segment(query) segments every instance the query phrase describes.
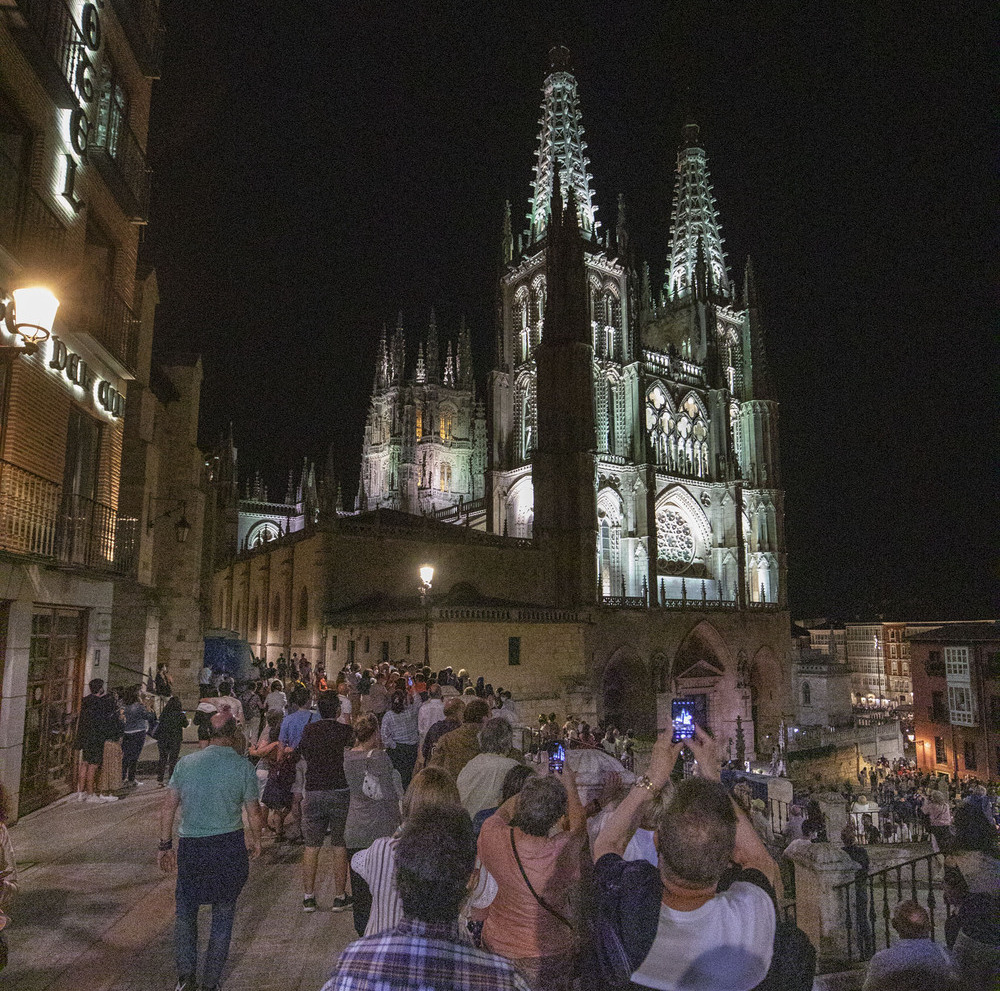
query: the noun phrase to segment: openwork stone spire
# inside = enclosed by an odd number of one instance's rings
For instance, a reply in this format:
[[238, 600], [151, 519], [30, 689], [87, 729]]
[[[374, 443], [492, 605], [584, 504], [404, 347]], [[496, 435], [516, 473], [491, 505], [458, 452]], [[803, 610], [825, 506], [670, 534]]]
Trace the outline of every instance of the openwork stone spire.
[[690, 124], [684, 128], [684, 138], [678, 154], [677, 179], [673, 209], [671, 252], [666, 288], [667, 298], [684, 298], [694, 290], [699, 243], [703, 244], [709, 292], [731, 295], [731, 283], [726, 269], [721, 232], [708, 172], [705, 153], [700, 142], [698, 125]]
[[587, 170], [590, 161], [585, 154], [587, 146], [583, 138], [576, 80], [569, 70], [570, 52], [562, 46], [550, 50], [551, 69], [544, 82], [541, 127], [529, 219], [531, 240], [538, 241], [547, 231], [555, 170], [559, 168], [562, 187], [568, 193], [572, 189], [577, 205], [579, 227], [588, 236], [600, 225], [595, 220], [596, 207], [589, 184], [592, 177]]

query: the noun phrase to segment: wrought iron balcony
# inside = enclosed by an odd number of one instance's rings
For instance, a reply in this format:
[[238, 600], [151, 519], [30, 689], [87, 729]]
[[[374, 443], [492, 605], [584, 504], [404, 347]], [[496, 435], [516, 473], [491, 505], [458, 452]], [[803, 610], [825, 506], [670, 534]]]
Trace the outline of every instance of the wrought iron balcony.
[[139, 323], [138, 318], [132, 309], [112, 287], [106, 287], [98, 308], [92, 309], [84, 325], [85, 330], [114, 358], [132, 375], [136, 373]]
[[161, 67], [165, 31], [161, 20], [158, 0], [111, 0], [114, 10], [128, 38], [139, 66], [144, 75], [149, 78], [159, 78]]
[[114, 574], [127, 574], [132, 567], [136, 537], [136, 520], [117, 517], [114, 509], [91, 499], [61, 491], [61, 486], [5, 461], [0, 461], [0, 550], [15, 554], [47, 559], [53, 563]]
[[0, 153], [0, 245], [28, 268], [58, 267], [63, 259], [66, 241], [66, 231], [56, 215], [32, 187], [28, 178], [21, 173], [10, 159]]
[[104, 93], [100, 99], [95, 126], [91, 129], [88, 146], [88, 157], [97, 167], [128, 219], [142, 223], [147, 220], [150, 176], [145, 154], [128, 123], [126, 110], [111, 93]]
[[79, 61], [84, 52], [84, 43], [82, 33], [67, 5], [61, 0], [15, 0], [0, 6], [11, 7], [9, 21], [15, 40], [34, 69], [44, 87], [56, 105], [63, 109], [74, 109], [78, 104], [75, 86], [75, 77]]

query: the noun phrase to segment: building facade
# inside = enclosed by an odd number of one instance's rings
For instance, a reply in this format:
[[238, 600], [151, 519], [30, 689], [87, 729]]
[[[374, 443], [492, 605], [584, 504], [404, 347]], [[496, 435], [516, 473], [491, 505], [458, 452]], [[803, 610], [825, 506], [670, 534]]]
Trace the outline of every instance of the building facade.
[[[61, 300], [52, 336], [31, 355], [6, 355], [0, 371], [0, 657], [3, 666], [0, 708], [0, 775], [20, 814], [40, 806], [71, 787], [73, 721], [88, 677], [109, 677], [113, 577], [131, 568], [139, 521], [120, 513], [120, 480], [127, 385], [136, 375], [140, 328], [136, 266], [140, 226], [146, 222], [149, 178], [144, 154], [152, 79], [157, 75], [162, 35], [157, 6], [152, 0], [107, 3], [45, 0], [0, 5], [0, 289], [43, 284]], [[3, 328], [0, 345], [17, 343]]]
[[426, 340], [419, 343], [415, 369], [407, 373], [407, 348], [401, 313], [390, 345], [384, 326], [380, 337], [377, 366], [364, 433], [359, 489], [355, 506], [359, 510], [386, 508], [416, 514], [443, 514], [462, 506], [463, 514], [482, 511], [486, 446], [485, 409], [475, 396], [470, 335], [463, 319], [454, 349], [449, 339], [442, 363], [436, 317], [432, 310]]
[[910, 635], [911, 668], [913, 673], [914, 717], [918, 766], [924, 771], [947, 774], [954, 779], [976, 778], [991, 782], [1000, 781], [1000, 624], [995, 622], [955, 623]]
[[704, 150], [697, 125], [686, 126], [678, 158], [667, 276], [661, 293], [655, 293], [629, 242], [624, 203], [620, 198], [614, 232], [602, 234], [586, 153], [577, 87], [565, 49], [554, 49], [551, 71], [544, 81], [541, 124], [527, 228], [514, 239], [509, 204], [504, 224], [496, 366], [489, 379], [490, 433], [487, 510], [489, 530], [523, 538], [533, 536], [540, 409], [538, 355], [548, 314], [553, 192], [572, 199], [583, 250], [586, 341], [592, 356], [589, 403], [593, 406], [596, 495], [595, 558], [602, 596], [647, 597], [660, 601], [681, 598], [683, 592], [722, 601], [785, 603], [785, 556], [783, 508], [777, 436], [777, 406], [768, 373], [752, 266], [748, 262], [740, 288], [730, 278]]

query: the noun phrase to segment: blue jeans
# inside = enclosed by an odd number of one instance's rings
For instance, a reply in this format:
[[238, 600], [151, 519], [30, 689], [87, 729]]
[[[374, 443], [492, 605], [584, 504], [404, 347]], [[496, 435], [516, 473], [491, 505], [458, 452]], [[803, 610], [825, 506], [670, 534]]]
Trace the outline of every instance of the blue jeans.
[[[215, 988], [219, 983], [228, 956], [236, 907], [236, 895], [230, 900], [211, 903], [211, 928], [200, 985], [207, 989]], [[195, 976], [197, 968], [198, 914], [200, 905], [196, 902], [179, 895], [176, 902], [175, 953], [177, 969], [179, 977]]]

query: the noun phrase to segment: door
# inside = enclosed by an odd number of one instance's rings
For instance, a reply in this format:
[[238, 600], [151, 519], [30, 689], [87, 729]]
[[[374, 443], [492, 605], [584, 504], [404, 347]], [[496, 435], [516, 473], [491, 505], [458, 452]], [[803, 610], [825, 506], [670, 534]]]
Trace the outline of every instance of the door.
[[75, 726], [75, 715], [79, 710], [82, 694], [85, 618], [83, 610], [37, 607], [33, 615], [30, 646], [19, 804], [19, 814], [24, 815], [73, 790], [74, 755], [72, 748]]

